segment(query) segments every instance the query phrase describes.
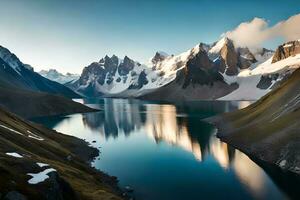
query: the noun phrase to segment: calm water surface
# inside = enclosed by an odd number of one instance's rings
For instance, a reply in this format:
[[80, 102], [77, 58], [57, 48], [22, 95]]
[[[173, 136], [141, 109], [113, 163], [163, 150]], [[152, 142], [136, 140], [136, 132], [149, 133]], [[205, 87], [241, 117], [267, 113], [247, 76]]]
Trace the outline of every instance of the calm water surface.
[[201, 121], [201, 119], [221, 113], [231, 111], [248, 105], [248, 102], [191, 102], [183, 104], [172, 104], [154, 103], [135, 100], [113, 99], [85, 99], [81, 101], [90, 106], [103, 110], [95, 113], [77, 114], [60, 117], [51, 117], [36, 119], [36, 121], [60, 132], [85, 139], [101, 151], [100, 157], [95, 160], [93, 164], [96, 168], [118, 177], [121, 187], [129, 186], [134, 188], [134, 196], [138, 199], [155, 200], [232, 199], [286, 199], [285, 195], [262, 168], [249, 159], [246, 155], [215, 138], [216, 129], [211, 125]]

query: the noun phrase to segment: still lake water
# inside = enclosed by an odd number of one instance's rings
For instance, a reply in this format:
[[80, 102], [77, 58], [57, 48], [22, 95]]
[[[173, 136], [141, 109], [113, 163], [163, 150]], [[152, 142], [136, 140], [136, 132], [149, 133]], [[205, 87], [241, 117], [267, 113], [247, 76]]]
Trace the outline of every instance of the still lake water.
[[103, 110], [95, 113], [77, 114], [65, 116], [40, 118], [35, 121], [55, 130], [87, 140], [101, 151], [100, 157], [94, 161], [93, 166], [111, 175], [119, 177], [121, 187], [129, 186], [134, 189], [133, 195], [136, 199], [151, 200], [179, 200], [212, 199], [287, 199], [287, 197], [263, 169], [256, 164], [241, 152], [220, 141], [215, 135], [217, 130], [211, 125], [201, 121], [201, 119], [221, 113], [238, 109], [247, 106], [250, 102], [192, 102], [177, 104], [168, 104], [135, 100], [115, 99], [85, 99], [80, 101], [89, 106]]

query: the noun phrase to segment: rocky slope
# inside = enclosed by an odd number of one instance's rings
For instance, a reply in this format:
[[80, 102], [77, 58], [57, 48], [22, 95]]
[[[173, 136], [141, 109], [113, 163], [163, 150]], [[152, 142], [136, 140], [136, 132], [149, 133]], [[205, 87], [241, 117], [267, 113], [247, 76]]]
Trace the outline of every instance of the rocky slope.
[[0, 47], [0, 86], [6, 86], [6, 85], [18, 87], [18, 88], [28, 90], [42, 92], [46, 92], [52, 94], [64, 96], [70, 98], [79, 98], [79, 95], [63, 85], [45, 78], [37, 73], [33, 71], [32, 67], [23, 63], [19, 60], [17, 56], [12, 53], [7, 49], [1, 46]]
[[[222, 100], [257, 100], [271, 91], [279, 85], [281, 81], [287, 79], [292, 72], [300, 66], [299, 41], [292, 41], [279, 46], [274, 54], [271, 52], [264, 49], [262, 53], [258, 53], [257, 58], [258, 62], [254, 64], [249, 68], [240, 72], [237, 76], [232, 77], [232, 81], [237, 83], [239, 86], [239, 88], [231, 93], [219, 99]], [[263, 52], [265, 56], [261, 56]]]
[[272, 63], [274, 63], [289, 57], [292, 56], [297, 56], [295, 55], [300, 54], [300, 40], [296, 41], [291, 41], [279, 46], [274, 54], [273, 58], [272, 59]]
[[15, 115], [1, 109], [0, 110], [0, 198], [7, 199], [18, 199], [22, 200], [27, 199], [39, 200], [46, 199], [67, 199], [71, 200], [78, 199], [120, 199], [120, 190], [118, 189], [116, 179], [98, 171], [90, 167], [88, 163], [94, 157], [98, 155], [98, 150], [90, 147], [83, 141], [73, 137], [67, 136], [23, 120]]
[[48, 70], [41, 70], [39, 73], [39, 74], [48, 79], [59, 83], [61, 84], [65, 84], [70, 82], [74, 82], [79, 79], [80, 76], [77, 74], [73, 74], [69, 73], [63, 74], [54, 69], [50, 69]]
[[245, 109], [235, 112], [226, 114], [212, 120], [210, 120], [218, 126], [218, 135], [223, 141], [227, 142], [251, 156], [262, 161], [278, 165], [281, 169], [293, 172], [300, 175], [300, 134], [299, 136], [300, 126], [299, 122], [300, 114], [300, 69], [297, 69], [293, 74], [278, 87], [255, 103]]

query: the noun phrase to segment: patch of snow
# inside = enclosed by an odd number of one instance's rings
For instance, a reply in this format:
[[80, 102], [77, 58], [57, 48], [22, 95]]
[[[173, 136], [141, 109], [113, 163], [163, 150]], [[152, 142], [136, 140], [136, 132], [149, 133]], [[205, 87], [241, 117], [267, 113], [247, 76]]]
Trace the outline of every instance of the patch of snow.
[[276, 82], [281, 80], [280, 77], [277, 81], [273, 81], [271, 86], [267, 89], [261, 89], [256, 87], [263, 75], [274, 74], [274, 73], [285, 74], [285, 72], [289, 70], [293, 70], [300, 67], [300, 54], [285, 59], [272, 64], [272, 57], [262, 63], [256, 63], [248, 69], [242, 70], [241, 71], [236, 78], [236, 82], [239, 84], [239, 88], [231, 93], [225, 96], [220, 98], [219, 100], [257, 100], [272, 90], [270, 89]]
[[23, 158], [23, 156], [15, 152], [9, 152], [5, 154], [7, 155], [18, 158]]
[[292, 47], [294, 45], [292, 44], [286, 44], [282, 47], [287, 48]]
[[28, 137], [31, 138], [41, 141], [45, 140], [41, 137], [35, 134], [28, 130], [27, 129], [27, 133], [29, 133]]
[[122, 62], [123, 64], [123, 59], [118, 57], [118, 64], [119, 66]]
[[29, 184], [37, 184], [42, 182], [49, 178], [48, 174], [51, 172], [57, 171], [56, 170], [52, 168], [48, 168], [50, 169], [47, 169], [39, 173], [33, 174], [35, 173], [28, 173], [26, 174], [33, 177], [29, 180], [28, 181]]
[[20, 132], [5, 126], [0, 124], [0, 127], [4, 128], [10, 131], [23, 136], [25, 135], [21, 133]]
[[43, 167], [49, 166], [49, 164], [39, 162], [35, 163], [40, 167], [42, 168]]
[[208, 53], [211, 54], [218, 54], [222, 48], [225, 44], [227, 39], [228, 38], [224, 37], [218, 41], [209, 51]]
[[249, 76], [245, 76], [242, 74], [247, 73], [248, 70], [243, 70], [237, 77], [237, 82], [239, 86], [239, 88], [235, 90], [231, 93], [225, 96], [220, 98], [219, 100], [256, 100], [270, 91], [271, 90], [263, 90], [256, 87], [260, 80], [261, 76], [262, 75]]
[[283, 168], [284, 168], [287, 162], [286, 160], [282, 160], [279, 164], [280, 167]]
[[297, 56], [291, 56], [287, 58], [274, 63], [272, 63], [272, 58], [269, 59], [263, 63], [259, 65], [254, 69], [251, 72], [252, 75], [258, 75], [269, 74], [277, 72], [286, 68], [289, 68], [295, 65], [296, 64], [300, 64], [300, 54], [295, 55]]
[[226, 73], [226, 69], [224, 73], [220, 73], [223, 77], [225, 82], [230, 85], [237, 82], [237, 76], [228, 76]]

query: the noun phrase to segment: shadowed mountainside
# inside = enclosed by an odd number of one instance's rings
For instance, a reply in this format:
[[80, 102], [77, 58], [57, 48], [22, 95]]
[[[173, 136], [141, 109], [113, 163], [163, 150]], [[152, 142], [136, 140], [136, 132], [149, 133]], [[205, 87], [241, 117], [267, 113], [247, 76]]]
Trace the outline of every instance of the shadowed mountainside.
[[26, 118], [36, 117], [50, 115], [68, 114], [82, 112], [90, 112], [94, 110], [75, 102], [67, 98], [78, 98], [82, 97], [65, 86], [53, 81], [49, 80], [34, 72], [32, 67], [21, 62], [16, 55], [12, 53], [7, 49], [1, 46], [0, 47], [0, 106], [4, 107], [10, 111]]
[[70, 89], [63, 85], [45, 78], [39, 74], [35, 72], [31, 66], [26, 64], [22, 63], [16, 55], [12, 53], [7, 49], [1, 46], [0, 47], [0, 86], [4, 87], [7, 86], [13, 86], [21, 89], [39, 92], [46, 92], [52, 94], [64, 96], [70, 98], [80, 98], [80, 95], [79, 95]]
[[228, 113], [210, 120], [219, 127], [218, 135], [223, 141], [227, 142], [251, 156], [257, 158], [266, 162], [276, 164], [281, 168], [295, 173], [300, 174], [300, 134], [299, 136], [300, 126], [299, 122], [300, 114], [300, 70], [298, 69], [292, 74], [290, 78], [285, 81], [276, 89], [265, 96], [255, 103], [244, 109], [232, 113]]
[[46, 93], [40, 92], [34, 92], [27, 90], [22, 90], [15, 88], [8, 88], [0, 87], [0, 106], [4, 107], [10, 111], [16, 114], [25, 118], [39, 117], [42, 116], [57, 115], [66, 114], [88, 112], [96, 111], [95, 110], [81, 104], [73, 101], [62, 96], [54, 95]]

